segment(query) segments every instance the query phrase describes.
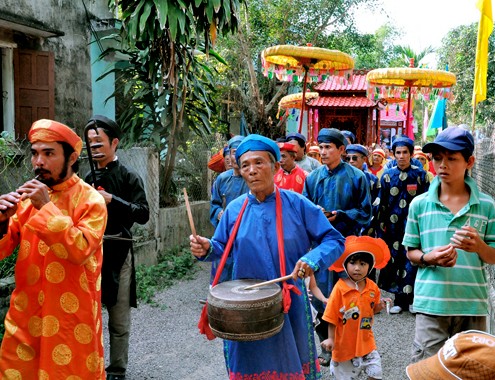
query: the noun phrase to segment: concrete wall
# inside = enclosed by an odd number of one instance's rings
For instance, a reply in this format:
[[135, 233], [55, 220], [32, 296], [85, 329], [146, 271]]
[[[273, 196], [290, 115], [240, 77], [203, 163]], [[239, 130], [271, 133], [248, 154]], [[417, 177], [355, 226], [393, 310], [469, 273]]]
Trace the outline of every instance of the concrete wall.
[[[50, 29], [63, 32], [64, 36], [45, 38], [16, 35], [16, 41], [18, 48], [46, 51], [53, 51], [55, 58], [55, 118], [81, 131], [92, 113], [91, 76], [89, 45], [91, 40], [90, 23], [87, 17], [82, 0], [1, 0], [0, 5], [0, 13], [10, 14], [24, 20], [43, 24]], [[112, 16], [108, 10], [107, 0], [83, 0], [91, 17], [104, 18], [111, 18]]]
[[[166, 250], [175, 246], [180, 245], [188, 244], [189, 235], [191, 234], [191, 230], [185, 205], [180, 207], [160, 209], [159, 220], [159, 233], [161, 250]], [[209, 201], [200, 201], [191, 204], [191, 210], [196, 231], [198, 235], [209, 237], [213, 235], [213, 227], [209, 220]]]

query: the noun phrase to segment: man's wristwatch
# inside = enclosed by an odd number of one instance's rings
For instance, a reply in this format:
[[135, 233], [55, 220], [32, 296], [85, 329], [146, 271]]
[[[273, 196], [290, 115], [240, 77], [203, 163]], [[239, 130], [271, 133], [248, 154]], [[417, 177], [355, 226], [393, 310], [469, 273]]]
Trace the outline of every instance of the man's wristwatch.
[[425, 261], [427, 260], [425, 260], [424, 257], [426, 253], [422, 253], [420, 260], [420, 264], [424, 267], [427, 267], [431, 265]]

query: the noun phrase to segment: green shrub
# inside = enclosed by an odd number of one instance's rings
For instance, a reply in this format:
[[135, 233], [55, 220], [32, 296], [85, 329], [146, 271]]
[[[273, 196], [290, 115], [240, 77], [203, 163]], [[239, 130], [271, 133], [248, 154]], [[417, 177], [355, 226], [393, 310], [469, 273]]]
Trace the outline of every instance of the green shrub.
[[6, 258], [0, 261], [0, 278], [4, 278], [13, 276], [15, 271], [15, 264], [16, 264], [18, 248], [16, 248], [13, 254], [12, 254]]
[[188, 248], [175, 247], [161, 255], [158, 260], [158, 264], [151, 266], [147, 266], [141, 265], [136, 268], [137, 292], [138, 301], [156, 305], [153, 299], [154, 295], [159, 291], [173, 284], [173, 281], [184, 278], [190, 278], [195, 271], [194, 264], [196, 261], [191, 254]]

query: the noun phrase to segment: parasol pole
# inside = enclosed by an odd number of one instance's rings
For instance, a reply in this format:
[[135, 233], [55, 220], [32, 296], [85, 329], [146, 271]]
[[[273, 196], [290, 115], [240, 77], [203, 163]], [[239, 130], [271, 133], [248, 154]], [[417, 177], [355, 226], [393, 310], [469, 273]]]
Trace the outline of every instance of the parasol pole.
[[411, 88], [412, 87], [408, 86], [408, 97], [407, 108], [406, 127], [406, 136], [410, 138], [409, 134], [410, 128], [410, 122], [411, 102]]
[[[408, 100], [407, 105], [406, 126], [406, 133], [407, 137], [412, 138], [409, 135], [410, 130], [410, 126], [411, 120], [410, 122], [411, 110], [411, 92], [412, 82], [410, 81], [406, 81], [405, 83], [408, 87]], [[412, 58], [409, 58], [409, 66], [410, 68], [414, 68], [414, 58], [410, 57]], [[412, 139], [414, 139], [413, 135]]]
[[302, 95], [301, 112], [300, 116], [299, 121], [298, 133], [301, 133], [302, 129], [302, 123], [304, 111], [305, 101], [305, 96], [307, 84], [306, 81], [307, 81], [308, 69], [304, 66], [303, 88]]

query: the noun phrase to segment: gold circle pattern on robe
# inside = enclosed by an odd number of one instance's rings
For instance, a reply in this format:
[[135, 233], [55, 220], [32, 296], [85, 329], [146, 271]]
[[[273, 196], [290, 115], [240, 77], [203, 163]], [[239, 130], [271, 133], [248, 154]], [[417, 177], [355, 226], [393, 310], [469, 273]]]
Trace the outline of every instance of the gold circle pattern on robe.
[[[106, 207], [103, 197], [77, 177], [73, 176], [65, 182], [54, 186], [50, 194], [50, 202], [40, 210], [34, 209], [30, 201], [20, 203], [15, 215], [10, 218], [8, 235], [16, 233], [19, 252], [16, 264], [16, 288], [12, 294], [11, 306], [5, 319], [5, 332], [0, 360], [0, 372], [7, 379], [32, 379], [34, 374], [37, 379], [94, 380], [104, 378], [103, 338], [101, 324], [101, 284], [102, 238], [106, 224]], [[0, 244], [0, 252], [5, 255], [14, 248], [7, 237]], [[83, 216], [77, 221], [72, 219], [76, 216]]]
[[54, 363], [58, 365], [65, 365], [69, 364], [72, 359], [72, 352], [69, 346], [65, 344], [59, 344], [53, 349], [52, 354], [52, 358]]

